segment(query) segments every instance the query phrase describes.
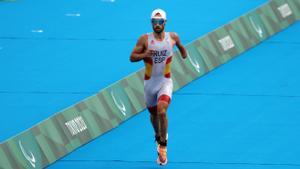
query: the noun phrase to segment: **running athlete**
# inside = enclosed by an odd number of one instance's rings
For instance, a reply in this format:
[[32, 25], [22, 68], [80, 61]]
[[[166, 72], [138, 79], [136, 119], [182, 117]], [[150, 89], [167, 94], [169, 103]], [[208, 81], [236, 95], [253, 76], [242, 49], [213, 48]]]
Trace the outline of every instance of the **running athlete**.
[[155, 132], [155, 139], [157, 143], [157, 150], [158, 154], [157, 163], [161, 165], [167, 165], [167, 137], [168, 121], [166, 113], [172, 97], [173, 83], [171, 77], [171, 65], [173, 54], [173, 48], [176, 44], [184, 60], [187, 56], [187, 52], [182, 44], [178, 35], [174, 32], [165, 32], [164, 28], [167, 20], [166, 13], [161, 9], [155, 9], [151, 15], [151, 20], [153, 32], [142, 35], [137, 42], [137, 43], [131, 54], [130, 59], [131, 62], [137, 62], [143, 60], [145, 65], [144, 86], [144, 92], [146, 105], [150, 113], [150, 119]]

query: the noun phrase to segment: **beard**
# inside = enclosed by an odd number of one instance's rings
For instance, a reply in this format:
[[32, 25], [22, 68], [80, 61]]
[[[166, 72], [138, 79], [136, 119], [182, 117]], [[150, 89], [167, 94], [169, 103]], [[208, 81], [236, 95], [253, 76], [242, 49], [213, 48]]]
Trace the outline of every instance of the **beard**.
[[153, 27], [154, 32], [158, 34], [160, 34], [162, 31], [163, 33], [164, 27], [160, 27], [156, 26], [158, 27]]

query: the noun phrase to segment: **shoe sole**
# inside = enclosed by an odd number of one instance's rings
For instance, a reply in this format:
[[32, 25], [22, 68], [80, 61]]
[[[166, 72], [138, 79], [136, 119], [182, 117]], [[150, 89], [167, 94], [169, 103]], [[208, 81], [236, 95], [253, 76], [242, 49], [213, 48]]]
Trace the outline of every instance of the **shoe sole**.
[[161, 162], [158, 156], [157, 160], [157, 164], [163, 166], [165, 166], [167, 163], [168, 161], [167, 158], [165, 162]]

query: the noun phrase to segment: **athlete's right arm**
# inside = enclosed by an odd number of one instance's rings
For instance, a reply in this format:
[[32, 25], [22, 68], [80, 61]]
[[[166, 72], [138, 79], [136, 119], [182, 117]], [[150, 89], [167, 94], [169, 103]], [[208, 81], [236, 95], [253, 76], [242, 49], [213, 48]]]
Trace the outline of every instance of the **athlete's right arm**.
[[147, 39], [147, 35], [142, 35], [139, 39], [130, 56], [130, 60], [131, 62], [135, 62], [145, 59], [143, 58], [151, 57], [153, 52], [154, 51], [148, 50], [147, 49], [146, 45]]

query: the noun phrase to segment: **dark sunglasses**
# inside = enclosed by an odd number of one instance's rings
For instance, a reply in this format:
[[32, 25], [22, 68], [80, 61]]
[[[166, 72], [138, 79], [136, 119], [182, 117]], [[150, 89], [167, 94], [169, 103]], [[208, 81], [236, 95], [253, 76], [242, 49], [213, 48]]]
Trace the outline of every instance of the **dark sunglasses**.
[[153, 25], [159, 24], [160, 25], [164, 24], [165, 22], [165, 20], [163, 19], [152, 19], [151, 21]]

